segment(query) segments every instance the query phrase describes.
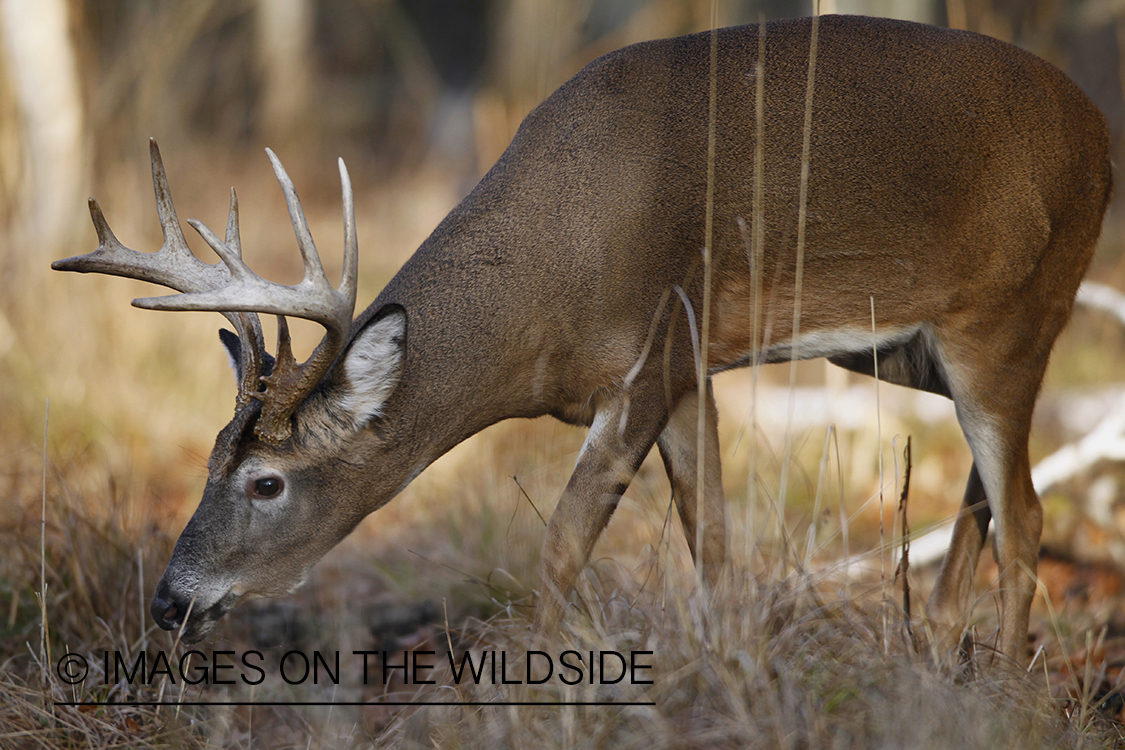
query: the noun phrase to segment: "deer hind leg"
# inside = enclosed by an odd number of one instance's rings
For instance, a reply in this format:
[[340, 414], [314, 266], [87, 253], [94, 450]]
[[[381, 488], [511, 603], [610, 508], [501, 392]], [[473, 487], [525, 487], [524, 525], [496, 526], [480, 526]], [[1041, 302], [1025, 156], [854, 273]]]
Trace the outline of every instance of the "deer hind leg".
[[936, 582], [926, 605], [926, 616], [936, 635], [936, 648], [940, 655], [950, 654], [958, 645], [961, 634], [967, 624], [965, 617], [972, 599], [975, 573], [991, 518], [991, 513], [980, 474], [974, 461], [965, 490], [960, 512], [954, 526], [952, 538]]
[[[984, 487], [975, 461], [966, 485], [960, 513], [955, 523], [951, 542], [937, 580], [926, 606], [926, 616], [936, 634], [938, 653], [949, 653], [957, 646], [965, 624], [964, 618], [972, 598], [975, 571], [991, 518]], [[953, 398], [943, 365], [935, 355], [935, 348], [928, 333], [920, 332], [906, 342], [880, 349], [878, 353], [879, 377], [884, 381]], [[852, 352], [830, 357], [830, 361], [837, 365], [862, 374], [875, 375], [875, 364], [871, 352]]]
[[960, 424], [974, 456], [974, 467], [966, 492], [965, 505], [972, 509], [980, 500], [987, 500], [988, 513], [978, 509], [962, 515], [955, 527], [954, 538], [935, 592], [935, 613], [941, 616], [957, 615], [965, 600], [963, 592], [971, 588], [972, 569], [983, 542], [989, 513], [995, 525], [994, 555], [999, 568], [999, 588], [1001, 603], [1000, 650], [1018, 663], [1025, 663], [1030, 608], [1036, 587], [1036, 570], [1042, 525], [1042, 508], [1032, 485], [1028, 444], [1032, 411], [1054, 337], [1046, 324], [1041, 328], [1026, 325], [1032, 316], [1019, 323], [1008, 321], [996, 324], [997, 335], [976, 351], [946, 352], [944, 358]]
[[[621, 497], [664, 426], [668, 413], [661, 408], [646, 408], [635, 399], [627, 415], [623, 398], [599, 408], [581, 451], [574, 471], [548, 524], [542, 556], [542, 593], [536, 610], [533, 631], [540, 636], [546, 636], [558, 627], [576, 578], [584, 566], [597, 539], [607, 524]], [[623, 413], [626, 417], [624, 435], [620, 430]]]
[[[714, 587], [726, 556], [727, 538], [727, 522], [726, 505], [721, 476], [721, 459], [717, 430], [717, 411], [710, 382], [708, 381], [706, 401], [705, 451], [703, 523], [701, 527], [697, 524], [698, 471], [697, 434], [699, 401], [697, 391], [691, 391], [678, 402], [657, 442], [672, 488], [672, 492], [693, 559], [701, 566], [705, 582]], [[697, 535], [702, 532], [702, 550], [698, 547], [700, 541]]]

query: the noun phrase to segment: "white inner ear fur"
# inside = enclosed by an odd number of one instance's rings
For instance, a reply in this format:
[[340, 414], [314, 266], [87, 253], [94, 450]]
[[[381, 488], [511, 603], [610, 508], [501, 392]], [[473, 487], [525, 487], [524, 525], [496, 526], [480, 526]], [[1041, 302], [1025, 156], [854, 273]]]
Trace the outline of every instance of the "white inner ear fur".
[[339, 405], [353, 420], [358, 428], [382, 413], [382, 406], [399, 381], [404, 351], [405, 316], [402, 312], [394, 312], [361, 330], [351, 343], [342, 364], [347, 381]]
[[[236, 385], [241, 385], [241, 365], [238, 355], [231, 348], [232, 345], [228, 338], [232, 337], [241, 343], [237, 336], [227, 331], [220, 330], [220, 340], [224, 351], [228, 357], [228, 361], [234, 373], [236, 380]], [[224, 333], [230, 334], [230, 337], [224, 335]]]
[[236, 380], [236, 386], [241, 385], [241, 379], [240, 364], [229, 350], [224, 347], [224, 350], [227, 354], [229, 363], [234, 373]]

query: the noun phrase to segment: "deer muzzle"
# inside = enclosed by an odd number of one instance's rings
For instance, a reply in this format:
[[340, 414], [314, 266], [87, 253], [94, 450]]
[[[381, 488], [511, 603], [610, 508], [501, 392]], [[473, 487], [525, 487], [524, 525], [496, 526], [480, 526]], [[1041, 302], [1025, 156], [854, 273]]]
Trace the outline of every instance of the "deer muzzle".
[[150, 608], [151, 615], [158, 626], [165, 630], [181, 630], [183, 641], [187, 643], [198, 642], [207, 636], [219, 621], [235, 604], [239, 598], [234, 592], [228, 592], [212, 603], [205, 601], [206, 597], [196, 592], [170, 585], [166, 579], [162, 579], [157, 588], [152, 600]]

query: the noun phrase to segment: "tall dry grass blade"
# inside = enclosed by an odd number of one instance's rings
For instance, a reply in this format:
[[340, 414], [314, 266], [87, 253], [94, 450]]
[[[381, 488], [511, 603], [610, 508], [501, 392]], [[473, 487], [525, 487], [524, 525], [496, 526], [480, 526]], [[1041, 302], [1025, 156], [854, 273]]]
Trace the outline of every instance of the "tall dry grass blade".
[[48, 629], [48, 619], [46, 603], [46, 593], [47, 589], [46, 576], [45, 553], [46, 542], [45, 537], [46, 523], [47, 479], [47, 456], [50, 409], [50, 400], [48, 396], [45, 407], [42, 464], [42, 474], [40, 560], [40, 588], [39, 595], [40, 617], [40, 658], [43, 671], [42, 681], [45, 688], [50, 681], [49, 666], [51, 662], [49, 650]]
[[851, 521], [863, 513], [869, 503], [873, 502], [874, 496], [866, 502], [850, 516], [847, 511], [841, 452], [839, 442], [839, 429], [834, 425], [829, 425], [832, 432], [832, 443], [835, 449], [837, 487], [838, 491], [837, 507], [839, 523], [839, 529], [826, 536], [814, 549], [813, 554], [818, 554], [824, 551], [839, 535], [844, 555], [832, 566], [838, 568], [844, 576], [845, 592], [845, 601], [850, 601], [850, 586], [851, 582], [850, 567], [853, 561], [849, 553], [850, 549], [849, 528]]
[[808, 186], [810, 163], [812, 118], [815, 83], [816, 57], [819, 23], [819, 16], [813, 15], [811, 27], [806, 85], [798, 208], [798, 217], [792, 322], [788, 412], [778, 500], [782, 513], [778, 523], [785, 524], [784, 513], [786, 505], [792, 447], [792, 427], [795, 416], [795, 393], [800, 344], [799, 340], [801, 319], [805, 246], [807, 218]]
[[[524, 498], [533, 509], [539, 519], [545, 528], [547, 525], [546, 519], [536, 506], [520, 482], [518, 476], [512, 475], [512, 479], [517, 486]], [[510, 529], [511, 522], [509, 522], [509, 527]]]
[[[897, 576], [897, 568], [899, 560], [898, 554], [900, 541], [899, 532], [898, 506], [896, 504], [893, 511], [890, 543], [889, 548], [890, 559], [893, 575]], [[892, 463], [892, 497], [900, 497], [899, 478], [901, 472], [898, 449], [898, 434], [893, 434], [890, 440]]]
[[[694, 569], [697, 583], [702, 582], [702, 536], [697, 529], [702, 527], [703, 504], [706, 500], [702, 489], [704, 485], [703, 478], [702, 452], [703, 448], [700, 443], [704, 436], [702, 424], [707, 411], [705, 402], [700, 402], [698, 406], [699, 420], [697, 424], [697, 456], [699, 460], [697, 464], [697, 513], [696, 556]], [[679, 298], [685, 310], [685, 316], [688, 323], [694, 358], [696, 363], [698, 373], [705, 369], [701, 349], [700, 332], [693, 307], [687, 295], [679, 285], [674, 285], [672, 288]], [[699, 380], [703, 385], [703, 391], [706, 395], [706, 380]]]
[[1043, 599], [1046, 609], [1051, 630], [1054, 634], [1066, 667], [1067, 674], [1072, 675], [1076, 674], [1075, 666], [1067, 649], [1061, 627], [1061, 621], [1051, 599], [1048, 589], [1042, 580], [1025, 568], [1024, 572], [1034, 578], [1037, 592]]
[[898, 512], [901, 518], [901, 555], [895, 573], [896, 582], [901, 576], [903, 588], [903, 607], [905, 615], [905, 621], [908, 634], [913, 638], [913, 631], [911, 621], [910, 587], [908, 575], [909, 571], [909, 558], [910, 532], [907, 514], [908, 501], [912, 463], [911, 438], [908, 434], [904, 454], [904, 462], [905, 466], [903, 484], [899, 501]]
[[705, 244], [703, 250], [703, 293], [699, 356], [697, 363], [697, 432], [696, 439], [697, 461], [696, 488], [696, 530], [695, 549], [699, 551], [696, 556], [695, 565], [698, 578], [702, 581], [702, 565], [707, 513], [704, 509], [708, 501], [705, 493], [708, 384], [709, 332], [711, 307], [712, 261], [717, 99], [718, 32], [717, 25], [718, 0], [712, 0], [711, 7], [708, 137], [705, 224]]
[[[658, 325], [671, 294], [671, 288], [666, 286], [651, 320], [649, 330], [640, 354], [633, 366], [627, 374], [622, 383], [622, 389], [624, 393], [624, 402], [621, 416], [618, 427], [619, 436], [623, 437], [625, 431], [630, 410], [631, 388], [632, 384], [640, 373], [646, 363], [655, 339]], [[665, 376], [666, 392], [669, 386], [669, 378]], [[667, 407], [670, 413], [673, 405], [667, 402]], [[671, 401], [670, 396], [666, 396], [666, 401]]]
[[689, 298], [680, 285], [673, 285], [672, 289], [678, 296], [681, 302], [684, 307], [686, 319], [688, 324], [693, 351], [693, 357], [697, 363], [701, 361], [700, 340], [698, 325], [695, 315], [694, 310]]
[[[1040, 644], [1036, 650], [1031, 660], [1027, 669], [1029, 675], [1035, 667], [1038, 660], [1044, 655], [1046, 647], [1045, 644]], [[1044, 659], [1043, 664], [1045, 684], [1049, 689], [1050, 686], [1050, 676], [1047, 668], [1046, 659]]]
[[[740, 444], [744, 431], [749, 430], [748, 453], [747, 492], [746, 520], [748, 533], [744, 538], [748, 540], [753, 538], [757, 529], [756, 518], [757, 492], [755, 478], [757, 471], [757, 412], [756, 407], [758, 380], [760, 371], [757, 352], [758, 329], [760, 322], [759, 307], [760, 289], [757, 285], [760, 280], [758, 272], [760, 261], [754, 239], [744, 218], [738, 217], [736, 221], [739, 230], [751, 275], [750, 324], [751, 332], [749, 341], [751, 390], [745, 426], [740, 427], [734, 448]], [[755, 180], [761, 176], [756, 174]]]
[[[754, 223], [753, 248], [750, 253], [750, 286], [754, 291], [749, 300], [754, 309], [750, 311], [750, 351], [755, 352], [765, 336], [762, 327], [762, 261], [765, 256], [765, 223], [764, 192], [766, 117], [766, 22], [764, 16], [758, 15], [758, 45], [757, 78], [754, 84]], [[762, 372], [756, 355], [750, 367], [750, 471], [748, 486], [750, 513], [757, 514], [757, 483], [754, 478], [757, 472], [758, 384]], [[750, 531], [752, 537], [756, 530], [752, 525]]]
[[[880, 575], [881, 586], [885, 588], [886, 582], [886, 546], [884, 516], [884, 472], [881, 425], [880, 381], [878, 366], [878, 355], [874, 295], [869, 297], [870, 304], [873, 364], [873, 375], [875, 383], [876, 403], [878, 483], [879, 519], [879, 539]], [[885, 650], [889, 650], [888, 635], [885, 613], [883, 619], [884, 646]]]
[[[752, 545], [759, 534], [757, 480], [758, 454], [757, 445], [758, 437], [757, 412], [758, 390], [761, 370], [757, 354], [762, 340], [762, 266], [764, 230], [763, 196], [764, 192], [764, 104], [766, 23], [763, 15], [759, 13], [758, 34], [758, 54], [755, 70], [755, 142], [752, 217], [753, 231], [751, 236], [747, 236], [745, 222], [740, 219], [739, 224], [747, 250], [751, 282], [751, 338], [749, 350], [751, 354], [751, 386], [749, 423], [750, 433], [746, 507], [748, 531], [745, 537]], [[745, 557], [749, 561], [753, 556], [753, 548]]]
[[[184, 630], [192, 612], [198, 593], [197, 589], [190, 601], [183, 621], [177, 632], [170, 651], [174, 653], [180, 644]], [[182, 679], [176, 700], [176, 704], [174, 716], [178, 721], [180, 714], [188, 682]], [[165, 688], [169, 675], [163, 675], [158, 692], [158, 701], [162, 701]], [[186, 660], [185, 674], [190, 668], [191, 658], [194, 651], [189, 651], [186, 655]]]
[[145, 652], [148, 648], [148, 629], [145, 627], [146, 617], [144, 577], [143, 556], [143, 549], [139, 544], [136, 551], [138, 574], [138, 604], [140, 612], [139, 625], [141, 631], [140, 636], [140, 651]]
[[831, 424], [826, 429], [819, 467], [813, 510], [807, 532], [803, 568], [810, 569], [813, 554], [817, 551], [816, 538], [819, 517], [828, 467], [828, 458], [832, 439], [835, 433], [835, 426]]
[[840, 452], [839, 437], [837, 433], [835, 441], [837, 472], [837, 479], [839, 491], [838, 505], [840, 522], [840, 532], [843, 557], [845, 561], [844, 573], [844, 602], [851, 603], [851, 578], [848, 563], [850, 556], [849, 524], [846, 507], [843, 470]]
[[[443, 623], [444, 621], [447, 645], [450, 654], [454, 653], [454, 647], [451, 638], [451, 633], [452, 629], [449, 622], [448, 610], [446, 597], [442, 597]], [[459, 682], [454, 684], [454, 691], [459, 701], [463, 702], [466, 701]]]
[[1094, 675], [1094, 667], [1097, 654], [1102, 651], [1108, 627], [1104, 626], [1099, 631], [1096, 643], [1093, 638], [1093, 631], [1086, 630], [1086, 644], [1084, 664], [1083, 683], [1081, 687], [1078, 724], [1083, 727], [1090, 719], [1089, 712], [1096, 702], [1097, 692], [1105, 677], [1106, 664], [1104, 658], [1099, 660], [1098, 675]]
[[[682, 308], [680, 304], [673, 304], [672, 310], [669, 322], [665, 332], [663, 353], [662, 368], [666, 407], [671, 414], [674, 404], [671, 387], [671, 364], [675, 329], [678, 322], [679, 315]], [[693, 257], [692, 261], [680, 284], [680, 288], [688, 287], [694, 281], [694, 276], [702, 259], [702, 254], [698, 257]]]

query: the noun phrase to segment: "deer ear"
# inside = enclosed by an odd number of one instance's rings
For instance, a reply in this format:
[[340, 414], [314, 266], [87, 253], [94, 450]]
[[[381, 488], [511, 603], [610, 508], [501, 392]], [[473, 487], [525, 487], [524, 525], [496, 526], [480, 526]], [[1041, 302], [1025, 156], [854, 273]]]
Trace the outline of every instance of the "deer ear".
[[239, 336], [230, 330], [221, 328], [219, 331], [219, 337], [227, 352], [231, 366], [234, 371], [236, 379], [236, 384], [241, 384], [242, 374], [241, 350], [242, 346]]
[[365, 425], [372, 419], [382, 414], [384, 405], [400, 380], [405, 352], [406, 330], [406, 314], [404, 309], [395, 304], [383, 308], [354, 335], [339, 365], [344, 377], [338, 406], [359, 426]]
[[[219, 337], [227, 352], [231, 365], [236, 377], [236, 383], [241, 385], [242, 375], [242, 363], [241, 354], [242, 342], [238, 335], [227, 329], [219, 329]], [[262, 353], [263, 375], [268, 375], [273, 369], [274, 357], [267, 353]]]

